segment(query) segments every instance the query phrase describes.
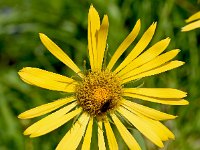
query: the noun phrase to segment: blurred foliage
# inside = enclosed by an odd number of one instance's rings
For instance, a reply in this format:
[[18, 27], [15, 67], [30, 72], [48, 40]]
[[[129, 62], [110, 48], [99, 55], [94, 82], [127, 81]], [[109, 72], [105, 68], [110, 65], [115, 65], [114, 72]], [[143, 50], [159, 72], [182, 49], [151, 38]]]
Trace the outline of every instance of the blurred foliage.
[[[184, 33], [180, 32], [181, 27], [185, 25], [184, 20], [194, 13], [198, 11], [200, 7], [196, 0], [167, 0], [163, 1], [157, 0], [128, 0], [124, 1], [120, 0], [98, 0], [94, 1], [86, 0], [73, 1], [69, 0], [1, 0], [0, 3], [0, 150], [24, 150], [26, 149], [33, 150], [41, 149], [46, 150], [50, 150], [54, 149], [59, 141], [66, 132], [69, 125], [60, 128], [53, 132], [38, 138], [31, 139], [23, 135], [23, 130], [39, 119], [25, 120], [21, 120], [17, 119], [17, 115], [26, 110], [31, 108], [51, 101], [64, 96], [62, 93], [55, 92], [42, 89], [25, 84], [19, 78], [17, 72], [24, 67], [28, 66], [41, 68], [69, 76], [73, 76], [73, 72], [52, 56], [40, 42], [38, 35], [41, 32], [46, 34], [62, 48], [75, 62], [78, 66], [83, 67], [83, 59], [88, 61], [87, 52], [87, 16], [89, 7], [92, 2], [102, 17], [106, 12], [109, 16], [110, 27], [108, 40], [109, 54], [113, 53], [122, 41], [131, 30], [138, 19], [141, 19], [142, 25], [140, 36], [150, 26], [152, 22], [158, 21], [158, 26], [154, 37], [150, 45], [164, 38], [169, 37], [172, 39], [168, 50], [178, 48], [182, 50], [177, 58], [186, 62], [184, 66], [172, 71], [158, 75], [154, 77], [149, 77], [145, 79], [145, 87], [167, 87], [178, 88], [189, 93], [187, 98], [191, 104], [187, 106], [166, 106], [155, 104], [148, 104], [153, 107], [172, 114], [176, 114], [179, 116], [176, 120], [164, 122], [175, 134], [177, 139], [165, 143], [165, 150], [200, 150], [200, 95], [199, 91], [200, 87], [200, 29]], [[147, 141], [140, 141], [141, 144], [148, 149], [159, 149]], [[141, 135], [135, 131], [132, 131], [139, 141], [141, 139]], [[121, 149], [125, 149], [122, 144]]]

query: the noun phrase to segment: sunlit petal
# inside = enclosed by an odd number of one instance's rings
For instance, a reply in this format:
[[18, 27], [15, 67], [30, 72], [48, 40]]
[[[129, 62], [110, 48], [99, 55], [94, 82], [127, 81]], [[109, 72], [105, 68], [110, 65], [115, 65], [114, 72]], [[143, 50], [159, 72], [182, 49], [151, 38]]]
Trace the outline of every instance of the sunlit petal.
[[60, 107], [75, 100], [74, 97], [70, 97], [68, 98], [60, 99], [53, 102], [42, 105], [26, 111], [22, 113], [18, 116], [18, 118], [23, 119], [27, 119], [37, 117], [48, 113], [51, 112]]
[[[46, 73], [47, 77], [45, 76], [43, 71], [38, 71], [38, 70], [33, 72], [33, 70], [29, 72], [27, 68], [21, 69], [18, 73], [22, 80], [23, 80], [29, 84], [37, 86], [43, 88], [51, 90], [66, 92], [74, 92], [75, 88], [75, 84], [73, 84], [77, 82], [65, 82], [66, 80], [68, 81], [72, 81], [66, 77], [65, 80], [63, 79], [64, 77], [59, 78], [61, 79], [55, 79], [58, 75], [51, 73], [50, 72]], [[51, 79], [50, 75], [50, 73], [53, 77]]]
[[132, 135], [127, 129], [121, 122], [117, 117], [115, 114], [111, 114], [111, 116], [120, 134], [125, 142], [128, 146], [130, 150], [141, 150], [140, 146], [139, 145]]
[[48, 79], [60, 82], [67, 83], [77, 84], [77, 82], [71, 78], [58, 74], [44, 70], [43, 69], [28, 67], [26, 67], [21, 70], [20, 71], [22, 72], [26, 72], [35, 76], [38, 76], [38, 74], [41, 78]]
[[172, 61], [168, 63], [167, 63], [160, 67], [147, 71], [131, 77], [127, 78], [122, 81], [123, 84], [131, 81], [137, 79], [145, 77], [154, 75], [159, 74], [163, 72], [165, 72], [169, 70], [171, 70], [178, 67], [182, 66], [184, 63], [185, 62], [179, 61]]
[[110, 61], [107, 67], [108, 70], [111, 70], [119, 58], [124, 52], [131, 44], [134, 41], [138, 34], [140, 30], [141, 24], [140, 20], [139, 19], [136, 23], [136, 24], [129, 35], [126, 38], [121, 44], [115, 52]]
[[198, 11], [198, 12], [189, 17], [186, 21], [187, 23], [200, 19], [200, 11]]
[[82, 109], [80, 108], [78, 109], [77, 109], [66, 114], [56, 119], [52, 122], [50, 122], [44, 126], [42, 126], [35, 132], [30, 135], [30, 137], [37, 137], [48, 133], [56, 129], [66, 123], [70, 120], [76, 116], [81, 113]]
[[98, 13], [95, 8], [91, 5], [89, 10], [88, 17], [88, 43], [89, 57], [91, 68], [92, 70], [96, 68], [97, 66], [97, 36], [96, 36], [98, 31], [100, 28], [100, 19]]
[[153, 23], [146, 31], [143, 35], [139, 41], [133, 49], [123, 61], [114, 71], [114, 73], [117, 73], [118, 72], [126, 66], [132, 61], [139, 55], [142, 53], [142, 52], [147, 46], [151, 40], [154, 34], [156, 27], [157, 23]]
[[176, 49], [174, 50], [172, 50], [161, 55], [148, 62], [141, 66], [137, 68], [136, 68], [129, 72], [119, 77], [122, 79], [124, 79], [129, 77], [134, 76], [147, 71], [151, 70], [164, 64], [174, 58], [180, 51], [181, 50]]
[[104, 121], [104, 124], [105, 128], [108, 141], [109, 149], [112, 150], [118, 150], [118, 145], [114, 134], [111, 127], [109, 122], [108, 121]]
[[86, 132], [84, 138], [82, 146], [82, 150], [90, 150], [91, 139], [92, 137], [93, 121], [93, 117], [90, 117], [90, 120], [88, 124]]
[[89, 121], [89, 116], [85, 113], [83, 113], [78, 120], [73, 126], [66, 134], [62, 139], [56, 148], [56, 150], [75, 150], [78, 146], [81, 140], [83, 135], [85, 132], [86, 127]]
[[147, 122], [156, 133], [161, 139], [163, 141], [169, 140], [170, 139], [174, 139], [175, 137], [173, 133], [165, 126], [161, 123], [161, 122], [150, 119], [146, 117], [142, 117], [144, 122]]
[[77, 106], [77, 103], [75, 102], [71, 104], [70, 104], [67, 106], [66, 106], [63, 108], [51, 114], [35, 123], [29, 127], [24, 131], [24, 135], [29, 135], [34, 133], [38, 131], [41, 127], [45, 127], [47, 123], [51, 123], [55, 121], [57, 119], [58, 119], [67, 113], [76, 106]]
[[131, 97], [137, 99], [139, 99], [152, 102], [164, 104], [171, 105], [188, 105], [189, 103], [189, 102], [183, 99], [177, 99], [173, 98], [171, 99], [161, 98], [151, 97], [140, 95], [135, 94], [131, 93], [124, 93], [124, 96]]
[[200, 20], [190, 23], [182, 28], [181, 31], [183, 32], [193, 30], [197, 28], [200, 28]]
[[104, 56], [104, 54], [106, 46], [108, 31], [109, 22], [108, 21], [108, 17], [109, 16], [105, 15], [102, 22], [100, 29], [98, 32], [97, 41], [97, 60], [98, 58], [97, 62], [98, 66], [97, 64], [97, 69], [101, 69], [102, 68], [102, 64]]
[[[166, 127], [161, 123], [160, 122], [147, 117], [142, 114], [139, 113], [134, 111], [133, 113], [139, 116], [142, 121], [145, 122], [146, 122], [147, 125], [150, 126], [151, 130], [153, 130], [157, 136], [159, 136], [162, 141], [165, 141], [170, 139], [174, 139], [174, 134]], [[133, 111], [127, 108], [129, 107], [126, 107], [126, 108], [132, 112]]]
[[137, 112], [144, 115], [145, 116], [151, 118], [155, 120], [163, 120], [174, 119], [177, 117], [175, 116], [161, 112], [157, 110], [141, 105], [127, 100], [123, 100], [123, 106], [125, 105], [126, 108], [133, 111], [133, 112]]
[[160, 41], [155, 44], [142, 54], [139, 56], [124, 68], [119, 72], [117, 74], [118, 76], [122, 76], [124, 74], [128, 73], [134, 69], [152, 60], [164, 51], [169, 44], [170, 40], [171, 39], [167, 38], [165, 39]]
[[57, 58], [67, 66], [79, 75], [82, 76], [81, 71], [74, 62], [70, 59], [68, 55], [63, 52], [55, 43], [44, 34], [42, 33], [38, 34], [40, 35], [40, 38], [45, 47]]
[[98, 144], [99, 150], [106, 150], [104, 138], [103, 131], [103, 129], [102, 126], [103, 128], [102, 123], [101, 121], [98, 121]]
[[142, 95], [150, 97], [165, 98], [182, 98], [187, 96], [187, 93], [176, 89], [168, 88], [124, 88], [124, 93], [131, 93], [135, 94]]
[[161, 140], [157, 134], [150, 129], [150, 125], [149, 127], [145, 122], [141, 120], [141, 118], [136, 115], [132, 113], [126, 109], [122, 107], [121, 106], [118, 110], [120, 113], [121, 114], [134, 126], [143, 134], [150, 140], [155, 144], [160, 147], [163, 147], [164, 146]]

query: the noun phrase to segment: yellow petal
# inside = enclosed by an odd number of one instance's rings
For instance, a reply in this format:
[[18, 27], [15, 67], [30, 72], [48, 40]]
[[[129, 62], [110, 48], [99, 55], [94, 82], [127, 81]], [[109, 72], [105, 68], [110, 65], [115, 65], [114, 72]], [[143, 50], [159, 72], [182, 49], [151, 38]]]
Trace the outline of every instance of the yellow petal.
[[159, 98], [151, 97], [140, 95], [129, 93], [124, 93], [124, 96], [126, 96], [134, 98], [143, 100], [157, 103], [172, 105], [187, 105], [189, 104], [188, 101], [187, 101], [183, 99], [169, 99]]
[[121, 79], [124, 79], [132, 76], [137, 75], [143, 72], [148, 71], [155, 68], [160, 66], [174, 58], [174, 57], [181, 51], [177, 49], [173, 50], [172, 50], [159, 56], [143, 65], [137, 68], [136, 68], [133, 70], [124, 75], [120, 76]]
[[131, 81], [137, 79], [149, 76], [155, 75], [160, 73], [165, 72], [169, 70], [171, 70], [178, 67], [182, 66], [184, 63], [185, 62], [180, 61], [172, 61], [170, 62], [169, 62], [160, 67], [150, 70], [134, 76], [127, 78], [122, 81], [123, 84]]
[[189, 17], [186, 21], [187, 23], [200, 19], [200, 11], [196, 13]]
[[167, 38], [165, 39], [160, 41], [155, 44], [142, 54], [134, 60], [124, 68], [116, 75], [121, 76], [123, 76], [121, 75], [128, 73], [128, 75], [130, 71], [148, 62], [152, 60], [164, 51], [169, 44], [170, 40], [171, 39]]
[[54, 121], [52, 122], [46, 123], [46, 125], [42, 126], [35, 132], [30, 135], [30, 137], [37, 137], [48, 133], [56, 129], [66, 123], [70, 120], [76, 116], [81, 113], [82, 109], [80, 108], [79, 108], [64, 115], [59, 118], [54, 119]]
[[142, 52], [147, 46], [151, 40], [154, 34], [156, 28], [156, 24], [158, 23], [153, 23], [146, 31], [141, 38], [134, 48], [132, 50], [124, 60], [116, 69], [114, 72], [115, 73], [119, 72], [122, 69], [126, 66], [132, 61], [140, 54], [142, 53]]
[[131, 134], [121, 122], [117, 117], [115, 114], [111, 114], [112, 119], [114, 122], [120, 134], [125, 142], [129, 148], [131, 150], [141, 150], [140, 146], [139, 145], [132, 135]]
[[158, 125], [160, 129], [161, 128], [162, 131], [166, 134], [169, 139], [175, 139], [175, 135], [165, 126], [160, 122], [158, 121], [154, 121], [154, 123], [157, 127]]
[[47, 49], [57, 58], [67, 66], [75, 72], [80, 76], [82, 76], [81, 70], [80, 70], [74, 62], [70, 59], [68, 55], [63, 52], [60, 47], [59, 47], [50, 39], [45, 35], [46, 34], [41, 33], [39, 35], [42, 42]]
[[100, 19], [98, 13], [95, 8], [91, 5], [89, 10], [88, 17], [88, 46], [90, 62], [91, 68], [92, 70], [96, 68], [97, 66], [97, 40], [96, 36], [97, 32], [100, 28]]
[[71, 79], [63, 76], [60, 78], [59, 78], [61, 75], [56, 74], [48, 72], [43, 71], [39, 69], [35, 69], [25, 68], [21, 70], [18, 73], [23, 81], [27, 82], [29, 84], [33, 85], [47, 89], [52, 90], [66, 92], [74, 92], [75, 88], [75, 86], [76, 82], [64, 82], [67, 81], [71, 81]]
[[166, 127], [161, 123], [158, 121], [153, 120], [145, 117], [143, 117], [144, 121], [148, 122], [148, 123], [151, 127], [157, 134], [161, 139], [163, 141], [169, 140], [170, 139], [174, 139], [175, 137], [173, 133]]
[[77, 103], [75, 102], [71, 104], [70, 104], [59, 110], [55, 112], [40, 120], [35, 123], [29, 127], [24, 131], [24, 135], [28, 135], [32, 134], [36, 132], [42, 127], [49, 123], [51, 123], [55, 121], [57, 119], [61, 117], [67, 113], [76, 106], [77, 106]]
[[106, 130], [106, 133], [108, 141], [109, 149], [112, 150], [118, 150], [118, 145], [114, 134], [111, 127], [109, 122], [108, 121], [104, 121], [104, 125]]
[[150, 125], [151, 130], [152, 130], [159, 136], [162, 141], [166, 141], [170, 139], [168, 138], [174, 139], [174, 134], [166, 127], [161, 123], [160, 122], [149, 118], [144, 116], [144, 115], [141, 114], [136, 112], [136, 113], [140, 118], [143, 122], [145, 122], [149, 127]]
[[93, 117], [91, 117], [89, 122], [87, 128], [84, 138], [82, 146], [82, 150], [90, 150], [90, 146], [92, 135], [92, 131], [93, 127], [92, 129], [93, 125]]
[[190, 23], [182, 28], [181, 31], [183, 32], [193, 30], [197, 28], [200, 28], [200, 20]]
[[134, 114], [122, 107], [121, 106], [118, 110], [118, 112], [124, 116], [129, 122], [130, 120], [130, 123], [134, 126], [144, 135], [155, 144], [160, 147], [163, 148], [161, 147], [165, 147], [164, 146], [161, 140], [156, 133], [151, 130], [150, 128], [151, 127], [147, 125], [146, 122], [144, 122], [141, 118]]
[[99, 150], [106, 150], [104, 139], [103, 130], [102, 126], [102, 122], [100, 121], [98, 121], [98, 144]]
[[134, 112], [134, 113], [137, 112], [147, 117], [151, 118], [155, 120], [164, 120], [173, 119], [177, 117], [175, 116], [161, 112], [157, 110], [141, 105], [127, 100], [123, 100], [123, 106], [130, 110]]
[[66, 83], [77, 84], [77, 82], [71, 78], [58, 74], [44, 70], [38, 68], [26, 67], [21, 70], [19, 71], [22, 72], [26, 72], [33, 75], [34, 76], [38, 76], [38, 74], [41, 78], [46, 79], [47, 79], [60, 82]]
[[97, 60], [98, 58], [97, 62], [98, 64], [97, 68], [100, 69], [102, 68], [102, 64], [104, 56], [105, 48], [106, 48], [106, 44], [108, 32], [109, 23], [108, 21], [108, 17], [109, 16], [105, 15], [104, 16], [99, 32], [98, 30], [97, 47]]
[[142, 95], [151, 97], [164, 98], [182, 98], [187, 96], [187, 93], [176, 89], [168, 88], [124, 88], [124, 92], [126, 93], [130, 93]]
[[131, 32], [121, 44], [115, 52], [110, 61], [107, 67], [108, 70], [111, 70], [119, 58], [124, 52], [131, 44], [134, 41], [138, 34], [140, 30], [141, 24], [140, 20], [139, 19], [136, 23], [136, 24]]
[[89, 116], [85, 113], [83, 113], [78, 120], [73, 126], [66, 134], [60, 142], [56, 148], [56, 150], [75, 150], [78, 146], [80, 142], [85, 131], [87, 125], [89, 121]]
[[26, 111], [22, 113], [18, 116], [18, 118], [23, 119], [27, 119], [37, 117], [48, 113], [53, 111], [58, 108], [66, 104], [75, 100], [74, 97], [70, 97], [68, 98], [60, 99], [53, 102], [42, 105]]

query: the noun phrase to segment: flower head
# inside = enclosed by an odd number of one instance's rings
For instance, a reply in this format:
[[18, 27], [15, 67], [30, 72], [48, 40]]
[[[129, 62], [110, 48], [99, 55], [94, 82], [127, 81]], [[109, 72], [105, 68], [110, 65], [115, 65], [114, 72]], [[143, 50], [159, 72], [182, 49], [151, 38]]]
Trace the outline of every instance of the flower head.
[[200, 11], [196, 13], [189, 17], [186, 21], [186, 23], [190, 23], [189, 24], [183, 27], [182, 30], [183, 32], [193, 30], [197, 28], [200, 28]]
[[78, 80], [61, 75], [36, 68], [26, 67], [19, 71], [20, 78], [29, 84], [41, 87], [46, 89], [71, 93], [71, 96], [60, 99], [37, 107], [29, 110], [19, 115], [19, 119], [27, 119], [37, 117], [49, 113], [51, 113], [32, 125], [25, 130], [24, 134], [34, 138], [48, 133], [61, 126], [74, 118], [77, 118], [74, 124], [58, 144], [57, 149], [76, 149], [83, 138], [82, 149], [90, 149], [90, 146], [94, 124], [97, 123], [98, 131], [98, 145], [99, 149], [106, 149], [106, 141], [110, 149], [118, 150], [118, 144], [111, 126], [111, 122], [115, 125], [124, 141], [130, 149], [138, 150], [141, 149], [139, 145], [133, 136], [129, 131], [124, 124], [127, 122], [133, 127], [137, 128], [141, 133], [159, 147], [163, 147], [163, 141], [170, 139], [174, 139], [174, 134], [168, 128], [163, 125], [160, 121], [177, 118], [174, 116], [139, 104], [137, 99], [163, 104], [174, 105], [188, 105], [187, 101], [183, 99], [187, 93], [176, 89], [168, 88], [144, 88], [136, 87], [128, 88], [126, 84], [138, 79], [158, 74], [178, 67], [184, 64], [182, 61], [172, 60], [179, 52], [178, 48], [168, 52], [162, 53], [166, 48], [170, 42], [169, 38], [163, 39], [152, 46], [145, 51], [154, 34], [156, 27], [156, 22], [149, 27], [129, 54], [119, 66], [115, 65], [119, 58], [132, 43], [137, 36], [140, 30], [140, 20], [138, 20], [134, 28], [117, 49], [106, 66], [105, 59], [105, 53], [108, 30], [108, 16], [104, 15], [101, 25], [98, 13], [92, 5], [88, 14], [88, 43], [89, 59], [91, 68], [85, 73], [81, 71], [71, 59], [53, 42], [45, 35], [41, 33], [40, 38], [45, 47], [56, 57], [75, 72], [81, 78]]

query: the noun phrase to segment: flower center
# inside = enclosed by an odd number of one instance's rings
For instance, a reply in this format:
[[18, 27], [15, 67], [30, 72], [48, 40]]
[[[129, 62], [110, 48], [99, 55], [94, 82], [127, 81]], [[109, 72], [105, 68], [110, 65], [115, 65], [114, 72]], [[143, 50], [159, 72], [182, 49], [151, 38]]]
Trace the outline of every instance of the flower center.
[[98, 71], [94, 72], [89, 72], [82, 80], [76, 88], [76, 97], [79, 104], [83, 109], [85, 111], [89, 113], [90, 115], [95, 116], [101, 116], [105, 115], [109, 111], [113, 111], [118, 106], [119, 106], [121, 98], [122, 98], [122, 86], [118, 77], [117, 77], [113, 74], [107, 71], [97, 72]]
[[107, 99], [108, 97], [108, 91], [106, 89], [99, 87], [101, 88], [94, 89], [94, 93], [93, 98], [97, 101], [103, 101]]

